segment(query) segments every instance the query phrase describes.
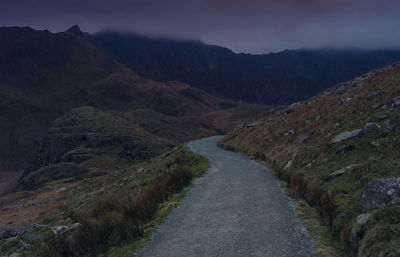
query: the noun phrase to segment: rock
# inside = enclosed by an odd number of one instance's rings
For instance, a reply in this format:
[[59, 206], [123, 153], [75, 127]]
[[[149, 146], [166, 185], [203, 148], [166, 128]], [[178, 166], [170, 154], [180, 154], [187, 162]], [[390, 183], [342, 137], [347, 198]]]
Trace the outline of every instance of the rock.
[[365, 214], [361, 214], [356, 217], [356, 223], [360, 225], [364, 224], [367, 221], [371, 214], [369, 213], [363, 213]]
[[371, 145], [377, 148], [381, 145], [377, 142], [373, 141], [372, 140]]
[[374, 123], [366, 123], [363, 129], [363, 133], [368, 134], [366, 133], [377, 132], [380, 128], [380, 126], [378, 124]]
[[288, 131], [283, 135], [286, 137], [290, 135], [296, 134], [295, 133], [294, 129], [292, 129]]
[[15, 230], [11, 229], [4, 229], [0, 230], [0, 239], [6, 239], [16, 237], [17, 234]]
[[68, 226], [56, 226], [51, 228], [52, 232], [57, 235], [66, 233], [67, 232], [78, 229], [79, 228], [82, 226], [80, 223], [75, 223]]
[[19, 246], [21, 251], [24, 251], [28, 249], [32, 248], [32, 246], [33, 245], [29, 244], [26, 243], [22, 240], [19, 241]]
[[337, 89], [337, 93], [341, 95], [342, 94], [346, 93], [348, 89], [346, 86], [342, 86]]
[[377, 91], [369, 94], [367, 98], [368, 100], [372, 100], [378, 98], [379, 98], [386, 95], [390, 93], [390, 91], [388, 90], [379, 90], [381, 91]]
[[59, 189], [55, 192], [57, 193], [60, 193], [68, 190], [68, 187], [63, 187]]
[[400, 204], [400, 177], [394, 177], [396, 178], [379, 179], [375, 179], [368, 183], [364, 189], [362, 200], [362, 206], [364, 213], [374, 209], [382, 207], [391, 205]]
[[22, 208], [24, 207], [21, 205], [10, 205], [8, 206], [4, 206], [2, 207], [2, 211], [11, 211]]
[[292, 156], [290, 160], [289, 160], [284, 168], [285, 170], [290, 168], [292, 166], [293, 162], [297, 155], [297, 151], [295, 151]]
[[356, 164], [352, 165], [350, 165], [348, 166], [338, 170], [328, 175], [325, 179], [325, 181], [330, 181], [337, 177], [341, 176], [342, 175], [347, 171], [352, 169], [358, 165]]
[[340, 142], [341, 142], [357, 137], [361, 135], [362, 131], [361, 129], [357, 129], [352, 131], [347, 131], [343, 132], [336, 136], [331, 140], [329, 144], [334, 144]]
[[374, 104], [372, 107], [373, 111], [374, 110], [378, 109], [381, 105], [382, 104]]
[[43, 239], [43, 235], [41, 234], [32, 234], [28, 236], [27, 239], [27, 240], [29, 244], [33, 244]]
[[306, 126], [309, 126], [310, 125], [312, 121], [311, 120], [307, 120], [304, 122]]
[[261, 121], [253, 123], [247, 125], [248, 129], [250, 127], [254, 127], [262, 123]]
[[339, 127], [340, 127], [340, 123], [338, 122], [336, 122], [333, 127], [333, 129], [335, 129]]
[[348, 146], [344, 144], [334, 153], [335, 155], [339, 154], [343, 154], [352, 150], [356, 147], [352, 146]]
[[394, 122], [390, 119], [385, 119], [387, 120], [384, 120], [381, 126], [384, 129], [388, 131], [392, 131], [393, 130], [395, 126]]
[[292, 165], [293, 160], [289, 160], [284, 168], [285, 170], [290, 168]]
[[301, 138], [301, 140], [295, 145], [298, 147], [304, 144], [305, 144], [310, 141], [311, 138], [309, 136], [305, 136]]
[[345, 97], [347, 98], [343, 98], [336, 104], [339, 106], [349, 102], [351, 99], [350, 97]]
[[380, 114], [376, 117], [380, 120], [383, 120], [389, 117], [387, 116], [389, 115], [384, 114]]
[[392, 99], [392, 106], [395, 107], [400, 105], [400, 96], [398, 96]]
[[359, 83], [358, 83], [355, 88], [358, 89], [362, 89], [364, 87], [365, 83], [363, 81]]
[[304, 166], [308, 167], [312, 167], [312, 165], [317, 161], [315, 160], [312, 161]]

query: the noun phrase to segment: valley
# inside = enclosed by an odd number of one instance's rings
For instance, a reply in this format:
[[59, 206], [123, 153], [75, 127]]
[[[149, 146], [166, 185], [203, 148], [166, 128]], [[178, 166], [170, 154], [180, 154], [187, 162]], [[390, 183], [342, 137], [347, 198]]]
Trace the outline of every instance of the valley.
[[399, 133], [400, 111], [400, 51], [395, 49], [383, 50], [366, 50], [351, 48], [327, 48], [288, 50], [262, 55], [238, 54], [228, 49], [195, 41], [148, 37], [135, 34], [110, 31], [87, 33], [75, 25], [64, 32], [56, 33], [24, 27], [0, 27], [0, 256], [134, 256], [176, 255], [271, 256], [345, 256], [399, 256], [400, 232]]

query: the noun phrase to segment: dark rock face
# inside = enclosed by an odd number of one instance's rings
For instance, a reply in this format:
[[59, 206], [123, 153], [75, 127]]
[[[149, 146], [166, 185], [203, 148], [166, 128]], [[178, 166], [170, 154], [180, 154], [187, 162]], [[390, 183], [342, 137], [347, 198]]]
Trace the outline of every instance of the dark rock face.
[[[237, 54], [223, 47], [207, 45], [198, 42], [161, 39], [154, 39], [138, 35], [106, 31], [89, 36], [92, 41], [122, 63], [144, 77], [160, 81], [181, 81], [202, 89], [209, 93], [226, 98], [270, 105], [288, 104], [308, 98], [320, 92], [337, 83], [348, 80], [373, 69], [390, 64], [400, 59], [399, 51], [374, 51], [329, 49], [315, 50], [288, 50], [272, 54], [255, 55], [245, 54]], [[337, 92], [342, 95], [348, 88], [343, 88]], [[171, 56], [175, 60], [171, 66]]]
[[388, 206], [393, 205], [400, 204], [400, 177], [394, 177], [396, 178], [380, 179], [375, 179], [368, 183], [364, 189], [362, 200], [362, 206], [364, 213], [380, 207]]

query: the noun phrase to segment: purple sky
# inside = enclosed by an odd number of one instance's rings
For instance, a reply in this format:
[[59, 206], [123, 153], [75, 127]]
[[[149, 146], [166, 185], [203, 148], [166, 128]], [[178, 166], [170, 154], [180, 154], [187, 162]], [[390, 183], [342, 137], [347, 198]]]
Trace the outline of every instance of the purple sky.
[[116, 29], [147, 34], [183, 38], [198, 39], [207, 43], [225, 46], [237, 52], [263, 53], [305, 47], [339, 46], [344, 47], [350, 46], [366, 48], [400, 48], [400, 0], [210, 0], [0, 0], [0, 26], [10, 26], [14, 25], [29, 26], [39, 29], [48, 29], [53, 32], [62, 31], [74, 24], [79, 24], [84, 31], [95, 32], [104, 29]]

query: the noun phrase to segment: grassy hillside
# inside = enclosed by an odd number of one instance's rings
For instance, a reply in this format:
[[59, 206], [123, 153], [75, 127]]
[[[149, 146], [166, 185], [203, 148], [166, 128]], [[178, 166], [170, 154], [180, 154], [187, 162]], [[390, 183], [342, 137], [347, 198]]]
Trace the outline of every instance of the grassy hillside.
[[[340, 84], [310, 99], [292, 105], [285, 110], [266, 117], [253, 126], [238, 128], [227, 134], [219, 144], [225, 148], [246, 154], [272, 167], [275, 174], [287, 183], [292, 195], [304, 199], [315, 208], [322, 221], [329, 229], [339, 248], [343, 249], [349, 256], [400, 256], [399, 248], [400, 242], [400, 201], [380, 205], [370, 208], [366, 205], [368, 193], [365, 188], [373, 180], [379, 178], [391, 178], [400, 176], [400, 153], [399, 149], [400, 131], [400, 64], [395, 64], [372, 72], [345, 83]], [[373, 197], [380, 196], [387, 200], [399, 193], [400, 187], [396, 182], [390, 191], [374, 191]]]
[[[63, 181], [56, 181], [33, 192], [28, 196], [21, 193], [10, 195], [8, 201], [12, 202], [11, 198], [18, 199], [25, 203], [24, 207], [11, 211], [0, 210], [2, 216], [0, 227], [5, 228], [12, 228], [18, 223], [25, 226], [15, 232], [18, 236], [7, 239], [0, 238], [0, 256], [21, 252], [25, 256], [120, 256], [124, 254], [132, 255], [149, 241], [151, 235], [172, 209], [176, 207], [185, 194], [184, 188], [189, 185], [194, 178], [202, 175], [209, 166], [207, 158], [195, 155], [184, 146], [181, 145], [164, 154], [138, 164], [128, 164], [124, 163], [106, 168], [107, 175], [99, 177], [93, 176], [70, 183]], [[39, 201], [47, 203], [42, 205], [32, 204]], [[20, 246], [26, 244], [31, 246], [24, 248]], [[57, 237], [54, 231], [58, 228]]]

